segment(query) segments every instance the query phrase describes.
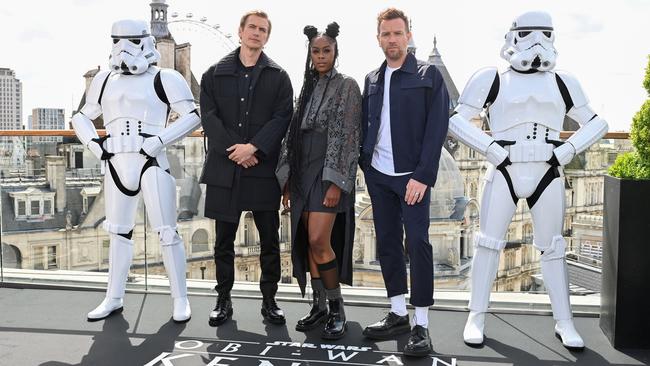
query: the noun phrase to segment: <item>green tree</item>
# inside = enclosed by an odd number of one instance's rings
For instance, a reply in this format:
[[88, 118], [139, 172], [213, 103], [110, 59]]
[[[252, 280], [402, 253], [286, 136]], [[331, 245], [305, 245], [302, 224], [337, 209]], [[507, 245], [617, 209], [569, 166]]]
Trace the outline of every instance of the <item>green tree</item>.
[[[623, 179], [628, 179], [645, 180], [650, 179], [650, 99], [647, 99], [643, 104], [638, 112], [633, 116], [630, 138], [635, 149], [635, 151], [619, 155], [614, 163], [608, 170], [610, 175]], [[643, 85], [647, 92], [649, 98], [650, 98], [650, 56], [649, 54]]]

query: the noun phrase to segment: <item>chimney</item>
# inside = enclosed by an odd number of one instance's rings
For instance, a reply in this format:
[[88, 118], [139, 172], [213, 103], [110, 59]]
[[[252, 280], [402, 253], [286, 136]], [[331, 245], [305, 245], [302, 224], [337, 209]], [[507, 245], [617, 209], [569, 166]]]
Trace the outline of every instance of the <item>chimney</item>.
[[57, 212], [63, 212], [66, 205], [66, 193], [65, 170], [65, 158], [62, 156], [46, 156], [46, 176], [50, 189], [55, 190], [55, 208]]

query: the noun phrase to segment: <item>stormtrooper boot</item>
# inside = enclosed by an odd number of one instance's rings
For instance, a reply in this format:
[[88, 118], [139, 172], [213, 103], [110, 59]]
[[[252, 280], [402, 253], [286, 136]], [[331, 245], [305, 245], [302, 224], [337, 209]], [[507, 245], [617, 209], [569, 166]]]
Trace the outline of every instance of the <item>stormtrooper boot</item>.
[[[482, 242], [488, 242], [487, 238], [480, 235], [478, 239], [476, 248], [472, 263], [471, 290], [471, 297], [469, 306], [470, 312], [463, 333], [464, 342], [469, 345], [474, 346], [483, 344], [484, 340], [484, 334], [485, 314], [488, 308], [490, 294], [493, 282], [496, 276], [499, 260], [499, 250], [486, 247], [481, 245]], [[501, 241], [496, 241], [492, 247], [498, 248], [502, 245]]]
[[187, 297], [186, 280], [186, 260], [183, 242], [179, 237], [170, 245], [162, 245], [162, 250], [163, 262], [168, 275], [173, 302], [173, 313], [172, 317], [175, 322], [186, 322], [190, 320], [191, 316], [191, 308]]
[[555, 333], [561, 340], [564, 346], [569, 349], [582, 350], [585, 343], [575, 328], [572, 320], [572, 316], [569, 299], [568, 276], [564, 258], [549, 260], [542, 260], [541, 265], [544, 282], [550, 298], [554, 317], [556, 321], [555, 329]]
[[484, 332], [485, 316], [485, 312], [478, 312], [470, 311], [463, 333], [464, 342], [469, 345], [479, 345], [483, 344], [484, 340]]
[[120, 312], [123, 307], [123, 300], [127, 278], [133, 254], [133, 241], [116, 234], [110, 234], [109, 265], [107, 291], [105, 299], [93, 310], [87, 314], [88, 321], [95, 321], [103, 319], [114, 313]]

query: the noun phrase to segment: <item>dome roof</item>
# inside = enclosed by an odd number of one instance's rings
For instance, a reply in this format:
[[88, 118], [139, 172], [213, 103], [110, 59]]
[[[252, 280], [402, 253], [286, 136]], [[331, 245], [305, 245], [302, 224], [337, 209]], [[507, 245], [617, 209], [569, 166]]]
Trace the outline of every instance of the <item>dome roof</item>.
[[443, 148], [440, 159], [436, 183], [431, 192], [430, 215], [432, 219], [449, 219], [453, 213], [458, 200], [464, 196], [464, 182], [456, 162], [449, 152]]
[[[441, 220], [457, 220], [462, 219], [462, 214], [467, 204], [468, 200], [464, 195], [464, 181], [456, 162], [450, 153], [444, 148], [442, 148], [437, 177], [435, 187], [431, 190], [430, 217], [430, 221]], [[372, 207], [370, 198], [366, 187], [364, 193], [357, 197], [356, 206], [356, 212], [361, 220], [373, 220]]]

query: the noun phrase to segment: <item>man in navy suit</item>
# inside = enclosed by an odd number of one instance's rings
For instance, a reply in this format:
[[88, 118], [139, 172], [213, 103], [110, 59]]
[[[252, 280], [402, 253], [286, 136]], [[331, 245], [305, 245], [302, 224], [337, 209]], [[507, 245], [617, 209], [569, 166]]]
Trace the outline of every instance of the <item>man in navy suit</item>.
[[[391, 310], [385, 318], [364, 330], [364, 336], [375, 339], [385, 339], [410, 331], [411, 335], [404, 351], [406, 355], [425, 356], [431, 352], [431, 342], [428, 332], [428, 309], [433, 303], [433, 267], [432, 250], [428, 235], [429, 221], [430, 188], [435, 184], [442, 146], [447, 133], [449, 110], [448, 94], [441, 74], [434, 66], [418, 60], [406, 50], [411, 37], [407, 18], [402, 11], [390, 7], [378, 15], [378, 42], [387, 58], [380, 67], [366, 75], [363, 99], [363, 134], [360, 161], [372, 203], [377, 243], [377, 253], [391, 306]], [[403, 239], [406, 230], [406, 244], [410, 265], [411, 304], [416, 308], [411, 329], [405, 298], [408, 291]]]

